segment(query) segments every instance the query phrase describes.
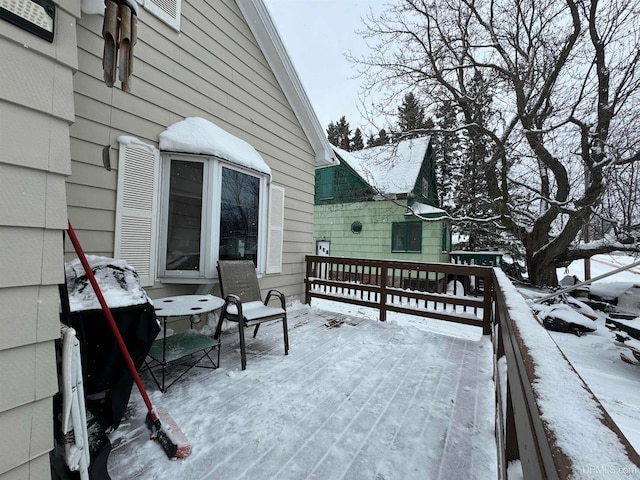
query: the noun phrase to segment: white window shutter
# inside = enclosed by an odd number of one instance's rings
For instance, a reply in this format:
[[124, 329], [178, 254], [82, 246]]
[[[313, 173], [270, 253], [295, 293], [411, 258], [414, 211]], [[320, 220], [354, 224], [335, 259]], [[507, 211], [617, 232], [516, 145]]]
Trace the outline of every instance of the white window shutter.
[[178, 31], [180, 30], [181, 8], [181, 0], [144, 0], [144, 8], [157, 17]]
[[267, 255], [266, 274], [282, 273], [282, 267], [284, 219], [284, 188], [278, 186], [272, 185], [270, 189], [268, 238], [267, 247]]
[[119, 157], [114, 257], [125, 261], [134, 267], [139, 276], [142, 286], [152, 286], [155, 278], [156, 224], [158, 198], [159, 150], [150, 145], [128, 142], [120, 144]]

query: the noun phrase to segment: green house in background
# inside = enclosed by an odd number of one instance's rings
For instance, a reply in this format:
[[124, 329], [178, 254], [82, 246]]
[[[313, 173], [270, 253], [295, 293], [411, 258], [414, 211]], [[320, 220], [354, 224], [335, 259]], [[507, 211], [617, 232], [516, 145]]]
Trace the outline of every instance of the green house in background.
[[316, 169], [315, 181], [314, 230], [317, 254], [345, 257], [432, 262], [448, 262], [451, 245], [450, 223], [445, 211], [438, 208], [438, 201], [434, 160], [429, 136], [402, 141], [398, 143], [350, 152], [333, 147], [339, 161], [339, 165]]

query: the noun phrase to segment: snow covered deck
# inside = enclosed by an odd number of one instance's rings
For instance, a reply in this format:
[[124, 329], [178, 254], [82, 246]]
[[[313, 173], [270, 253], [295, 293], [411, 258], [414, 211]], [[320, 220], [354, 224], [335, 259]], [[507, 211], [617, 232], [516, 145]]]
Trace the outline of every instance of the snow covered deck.
[[165, 395], [156, 390], [153, 382], [143, 377], [154, 405], [166, 408], [190, 440], [194, 451], [186, 460], [169, 461], [160, 447], [148, 440], [148, 430], [144, 424], [145, 408], [134, 385], [127, 415], [118, 430], [110, 436], [114, 445], [108, 469], [113, 479], [151, 478], [156, 479], [369, 479], [497, 479], [497, 459], [494, 423], [495, 416], [492, 345], [486, 337], [476, 341], [419, 330], [412, 327], [348, 316], [303, 306], [289, 313], [290, 354], [284, 357], [280, 323], [262, 326], [257, 338], [247, 337], [248, 358], [246, 371], [241, 371], [237, 329], [222, 335], [221, 367], [216, 371], [200, 370], [177, 382]]

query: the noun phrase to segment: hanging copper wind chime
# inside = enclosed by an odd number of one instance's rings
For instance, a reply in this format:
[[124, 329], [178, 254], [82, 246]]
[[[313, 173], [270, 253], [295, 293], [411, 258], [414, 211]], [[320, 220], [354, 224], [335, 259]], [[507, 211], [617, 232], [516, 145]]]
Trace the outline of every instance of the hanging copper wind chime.
[[133, 69], [133, 48], [137, 39], [137, 17], [136, 12], [130, 3], [126, 0], [105, 0], [105, 11], [103, 29], [104, 47], [103, 60], [104, 80], [108, 87], [113, 87], [118, 79], [121, 83], [122, 91], [130, 92], [130, 82]]

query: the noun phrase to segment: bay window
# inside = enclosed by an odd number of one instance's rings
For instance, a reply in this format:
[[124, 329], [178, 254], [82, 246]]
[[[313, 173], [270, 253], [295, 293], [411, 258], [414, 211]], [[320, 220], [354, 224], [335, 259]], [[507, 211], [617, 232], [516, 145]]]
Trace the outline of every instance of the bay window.
[[222, 260], [252, 259], [257, 266], [258, 241], [260, 221], [260, 179], [235, 170], [223, 167], [222, 172], [220, 227], [219, 242], [220, 248], [218, 258]]
[[267, 226], [268, 176], [224, 161], [216, 157], [209, 156], [169, 153], [162, 153], [159, 268], [159, 276], [164, 279], [185, 280], [212, 279], [215, 275], [216, 259], [251, 259], [260, 271], [264, 271]]

